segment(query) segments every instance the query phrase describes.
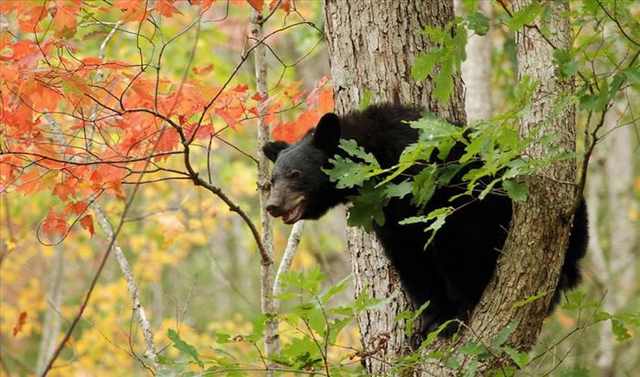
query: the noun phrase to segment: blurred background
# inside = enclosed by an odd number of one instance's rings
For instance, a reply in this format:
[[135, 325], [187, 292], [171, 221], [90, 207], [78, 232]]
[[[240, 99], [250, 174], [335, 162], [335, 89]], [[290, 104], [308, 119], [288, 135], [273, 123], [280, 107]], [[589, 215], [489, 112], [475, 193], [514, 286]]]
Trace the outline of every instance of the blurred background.
[[[178, 329], [181, 337], [197, 347], [202, 354], [213, 353], [214, 331], [246, 335], [260, 311], [260, 258], [246, 225], [218, 199], [187, 181], [171, 180], [142, 185], [117, 241], [129, 261], [160, 352], [175, 352], [167, 338], [167, 328]], [[48, 192], [31, 192], [26, 186], [0, 192], [0, 375], [33, 375], [42, 368], [76, 312], [109, 239], [98, 229], [93, 237], [76, 226], [58, 246], [47, 246], [38, 239], [38, 228], [58, 199]], [[588, 255], [583, 264], [585, 279], [575, 296], [613, 312], [640, 313], [640, 134], [634, 113], [640, 103], [638, 96], [628, 99], [612, 112], [605, 138], [597, 148], [591, 166], [587, 192], [591, 221], [591, 238]], [[133, 315], [127, 285], [112, 255], [77, 330], [51, 376], [131, 376], [147, 374], [131, 352], [144, 353], [141, 331]], [[568, 375], [548, 368], [564, 358], [563, 365], [578, 366], [586, 376], [640, 376], [640, 345], [637, 334], [618, 336], [607, 322], [594, 324], [583, 319], [590, 306], [572, 307], [569, 302], [546, 321], [538, 348], [549, 352], [541, 353], [537, 369], [525, 375]], [[206, 85], [217, 85], [226, 80], [246, 48], [253, 9], [242, 1], [215, 1], [202, 19], [193, 60], [189, 63], [194, 38], [168, 46], [162, 72], [173, 79], [181, 77], [190, 63], [188, 75]], [[329, 73], [325, 42], [315, 28], [301, 27], [279, 33], [269, 45], [276, 52], [267, 54], [269, 96], [285, 99], [310, 94]], [[247, 120], [221, 134], [225, 141], [213, 140], [211, 163], [215, 182], [225, 189], [258, 222], [256, 163], [246, 155], [256, 156], [256, 120]], [[307, 222], [291, 270], [302, 271], [317, 268], [326, 275], [325, 285], [334, 284], [351, 274], [349, 257], [345, 252], [345, 213], [341, 207], [316, 222]], [[486, 66], [466, 66], [465, 76], [476, 70], [485, 69], [493, 95], [486, 104], [487, 116], [498, 113], [514, 94], [515, 44], [509, 32], [496, 26], [481, 41], [488, 60]], [[79, 22], [73, 44], [78, 56], [95, 56], [110, 29], [87, 14]], [[296, 1], [296, 12], [276, 12], [266, 25], [265, 33], [303, 19], [323, 28], [321, 1]], [[104, 51], [109, 60], [136, 61], [138, 53], [134, 35], [116, 32]], [[159, 27], [167, 37], [175, 34], [195, 19], [196, 10], [185, 5], [171, 18], [163, 18]], [[233, 81], [255, 90], [255, 70], [251, 56]], [[274, 238], [276, 261], [285, 247], [290, 227], [275, 221]], [[119, 198], [104, 198], [101, 204], [113, 224], [125, 205]], [[280, 122], [296, 122], [306, 103], [279, 114]], [[354, 325], [343, 334], [342, 345], [358, 347], [360, 341]], [[1, 27], [19, 35], [15, 14], [2, 14]], [[192, 160], [198, 169], [206, 170], [205, 148], [196, 148]], [[99, 14], [102, 23], [114, 22], [119, 15], [118, 10]], [[182, 161], [168, 158], [164, 166], [180, 169]], [[337, 298], [348, 303], [353, 296], [348, 289]], [[256, 357], [256, 350], [246, 347], [246, 358]], [[225, 127], [218, 120], [214, 129]]]

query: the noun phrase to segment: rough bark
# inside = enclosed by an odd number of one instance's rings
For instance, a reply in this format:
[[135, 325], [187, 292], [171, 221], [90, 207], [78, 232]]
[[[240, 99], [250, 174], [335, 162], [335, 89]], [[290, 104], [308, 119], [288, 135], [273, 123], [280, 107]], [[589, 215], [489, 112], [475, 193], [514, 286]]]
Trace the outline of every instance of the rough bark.
[[[395, 102], [419, 104], [447, 119], [458, 121], [465, 121], [461, 79], [457, 76], [449, 103], [443, 106], [432, 99], [432, 86], [430, 81], [416, 82], [410, 77], [411, 66], [417, 54], [432, 47], [421, 31], [428, 25], [443, 27], [454, 18], [452, 1], [386, 0], [327, 0], [325, 4], [325, 23], [327, 32], [331, 71], [337, 112], [344, 113], [357, 108], [367, 93], [371, 93], [373, 102]], [[356, 296], [365, 293], [378, 299], [394, 298], [381, 307], [365, 312], [359, 319], [359, 325], [365, 350], [369, 351], [383, 345], [381, 352], [364, 361], [369, 374], [380, 375], [388, 371], [390, 361], [409, 350], [411, 343], [404, 331], [403, 325], [395, 320], [397, 314], [411, 307], [399, 284], [397, 275], [385, 257], [379, 243], [373, 234], [368, 234], [359, 229], [349, 227], [347, 247], [352, 257], [352, 267], [355, 279]]]
[[[509, 322], [516, 320], [518, 324], [510, 339], [512, 344], [518, 348], [527, 350], [535, 343], [557, 282], [568, 241], [576, 194], [575, 185], [576, 169], [574, 160], [563, 160], [545, 167], [535, 175], [528, 178], [529, 194], [525, 203], [515, 203], [511, 228], [505, 244], [502, 257], [498, 261], [497, 272], [486, 290], [472, 317], [471, 328], [485, 340], [491, 339]], [[573, 90], [573, 81], [561, 79], [551, 63], [553, 51], [549, 41], [558, 48], [568, 48], [570, 41], [567, 1], [550, 1], [545, 3], [549, 11], [548, 25], [540, 25], [540, 30], [549, 30], [546, 41], [537, 28], [527, 27], [517, 32], [518, 79], [528, 76], [538, 83], [530, 110], [522, 117], [520, 130], [522, 135], [530, 135], [536, 132], [557, 134], [556, 146], [569, 151], [575, 151], [575, 110], [571, 105], [557, 111], [554, 104]], [[525, 152], [531, 159], [543, 159], [551, 153], [545, 146], [534, 142]], [[514, 306], [515, 302], [546, 292], [542, 298], [523, 306]], [[514, 1], [514, 11], [525, 7], [532, 1], [526, 0]]]

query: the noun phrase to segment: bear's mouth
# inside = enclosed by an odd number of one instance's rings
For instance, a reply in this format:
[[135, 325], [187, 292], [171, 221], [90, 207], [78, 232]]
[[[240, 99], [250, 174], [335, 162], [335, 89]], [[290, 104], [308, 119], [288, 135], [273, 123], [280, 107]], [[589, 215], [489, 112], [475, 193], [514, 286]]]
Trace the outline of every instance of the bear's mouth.
[[304, 196], [300, 196], [294, 201], [293, 206], [282, 215], [283, 222], [286, 224], [292, 224], [298, 221], [303, 215], [305, 207], [305, 200]]

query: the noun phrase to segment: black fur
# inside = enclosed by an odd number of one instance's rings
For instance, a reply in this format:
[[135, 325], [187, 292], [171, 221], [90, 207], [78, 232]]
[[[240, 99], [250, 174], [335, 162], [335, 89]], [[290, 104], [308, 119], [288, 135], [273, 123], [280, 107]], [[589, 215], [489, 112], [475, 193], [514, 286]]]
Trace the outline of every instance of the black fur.
[[[418, 210], [408, 198], [391, 200], [384, 209], [386, 220], [384, 227], [375, 225], [374, 229], [383, 246], [386, 254], [397, 270], [404, 287], [418, 306], [430, 300], [430, 305], [425, 313], [428, 330], [451, 318], [466, 319], [476, 304], [494, 272], [498, 255], [505, 241], [512, 214], [511, 201], [507, 196], [489, 195], [483, 200], [476, 200], [451, 214], [428, 248], [423, 250], [426, 240], [422, 225], [399, 225], [398, 221], [417, 214]], [[317, 219], [337, 204], [346, 202], [353, 191], [337, 189], [322, 171], [330, 157], [339, 151], [337, 147], [339, 138], [353, 139], [375, 156], [383, 168], [396, 164], [404, 148], [417, 140], [418, 132], [402, 121], [421, 118], [421, 108], [385, 104], [371, 106], [362, 112], [352, 112], [342, 118], [330, 113], [323, 116], [315, 130], [307, 134], [301, 141], [283, 148], [282, 141], [266, 145], [265, 153], [275, 164], [272, 178], [271, 213], [277, 216], [290, 212], [288, 219], [291, 223], [300, 219]], [[558, 287], [553, 295], [552, 310], [559, 301], [562, 291], [576, 286], [580, 279], [579, 260], [585, 255], [588, 233], [586, 207], [583, 202], [575, 215], [572, 232]], [[427, 204], [425, 211], [447, 206], [455, 207], [470, 200], [468, 196], [449, 203], [449, 198], [465, 189], [451, 187], [438, 190]], [[459, 157], [463, 148], [459, 144], [451, 153], [453, 159]], [[289, 198], [301, 198], [298, 205], [290, 204]]]

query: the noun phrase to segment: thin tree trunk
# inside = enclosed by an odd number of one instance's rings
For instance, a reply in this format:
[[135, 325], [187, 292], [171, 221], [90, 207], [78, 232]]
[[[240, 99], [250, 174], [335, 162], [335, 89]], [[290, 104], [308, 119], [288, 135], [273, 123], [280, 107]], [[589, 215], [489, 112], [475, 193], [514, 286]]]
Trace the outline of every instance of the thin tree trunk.
[[[325, 4], [325, 20], [337, 113], [345, 113], [356, 108], [368, 92], [372, 94], [374, 102], [396, 102], [421, 105], [444, 118], [457, 121], [465, 121], [461, 79], [457, 76], [449, 103], [443, 106], [437, 103], [432, 97], [432, 87], [430, 81], [416, 82], [410, 77], [411, 66], [417, 54], [432, 47], [422, 31], [427, 25], [443, 27], [454, 18], [452, 1], [386, 0], [327, 0]], [[359, 323], [364, 348], [369, 351], [383, 344], [382, 354], [364, 360], [367, 372], [380, 376], [389, 370], [389, 362], [411, 349], [411, 341], [405, 333], [403, 324], [396, 321], [397, 314], [412, 307], [400, 286], [397, 275], [384, 255], [382, 248], [374, 235], [355, 228], [349, 228], [347, 246], [352, 258], [352, 267], [355, 279], [356, 296], [365, 293], [379, 300], [394, 296], [387, 303], [360, 316]]]
[[60, 313], [62, 301], [62, 287], [64, 259], [64, 249], [62, 245], [57, 245], [55, 248], [54, 262], [50, 276], [47, 280], [51, 283], [49, 291], [47, 295], [49, 308], [45, 314], [44, 322], [36, 367], [36, 374], [41, 375], [54, 351], [56, 345], [56, 341], [60, 333], [61, 327], [61, 315]]
[[[604, 276], [609, 277], [603, 281], [606, 292], [603, 304], [605, 310], [613, 314], [624, 307], [629, 301], [636, 287], [635, 262], [634, 248], [636, 240], [635, 226], [629, 217], [628, 209], [632, 207], [633, 193], [633, 136], [631, 127], [622, 127], [611, 132], [606, 140], [605, 168], [604, 172], [607, 184], [607, 219], [609, 219], [607, 231], [610, 241], [606, 268], [608, 273]], [[601, 371], [603, 376], [616, 376], [616, 352], [614, 338], [610, 323], [602, 323], [597, 364]], [[620, 117], [624, 112], [617, 103], [607, 115], [605, 119], [606, 130], [612, 130], [617, 126]]]
[[[473, 34], [469, 37], [466, 47], [466, 59], [462, 64], [461, 69], [461, 73], [465, 88], [465, 107], [467, 118], [470, 122], [491, 117], [493, 110], [491, 82], [491, 57], [493, 45], [489, 34], [482, 36]], [[492, 10], [492, 1], [481, 1], [478, 5], [479, 11], [483, 12], [487, 17], [491, 18]], [[458, 14], [462, 13], [462, 7], [461, 0], [455, 0], [456, 12]]]
[[[269, 141], [269, 127], [265, 120], [267, 110], [266, 103], [268, 98], [267, 79], [266, 46], [262, 43], [254, 50], [254, 57], [256, 81], [256, 89], [260, 97], [258, 109], [259, 113], [258, 123], [258, 182], [262, 239], [268, 258], [261, 261], [261, 309], [263, 314], [268, 316], [264, 341], [266, 358], [272, 358], [279, 350], [278, 321], [275, 317], [276, 312], [273, 294], [274, 273], [272, 230], [270, 217], [266, 209], [266, 205], [270, 191], [269, 182], [269, 161], [262, 151], [262, 147]], [[263, 37], [263, 18], [259, 11], [255, 11], [253, 16], [251, 33], [254, 43], [258, 43]], [[270, 368], [267, 372], [267, 376], [273, 376], [274, 372]]]

